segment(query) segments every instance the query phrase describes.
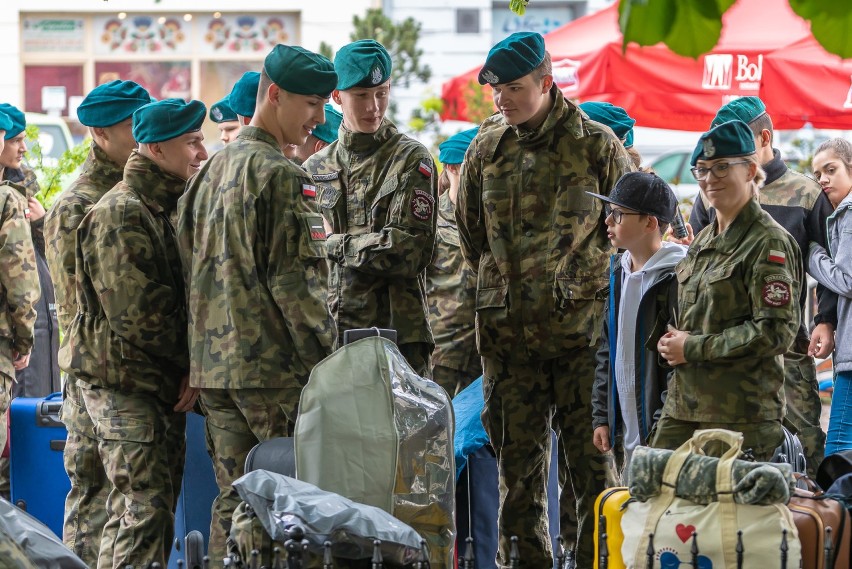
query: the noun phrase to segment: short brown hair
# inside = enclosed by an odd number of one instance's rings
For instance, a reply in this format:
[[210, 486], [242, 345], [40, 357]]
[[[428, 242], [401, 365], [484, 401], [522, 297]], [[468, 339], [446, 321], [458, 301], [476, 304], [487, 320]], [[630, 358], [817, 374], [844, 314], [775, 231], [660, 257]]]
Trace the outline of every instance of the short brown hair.
[[273, 83], [271, 79], [264, 70], [261, 70], [256, 101], [256, 107], [260, 108], [260, 106], [264, 101], [269, 88]]
[[542, 80], [545, 75], [553, 75], [552, 66], [552, 59], [550, 53], [547, 51], [545, 51], [545, 55], [542, 61], [531, 73], [534, 79], [537, 83], [541, 83]]
[[773, 124], [770, 115], [764, 112], [764, 113], [749, 123], [748, 125], [756, 139], [760, 136], [763, 130], [768, 130], [770, 133], [770, 142], [774, 139], [774, 133]]

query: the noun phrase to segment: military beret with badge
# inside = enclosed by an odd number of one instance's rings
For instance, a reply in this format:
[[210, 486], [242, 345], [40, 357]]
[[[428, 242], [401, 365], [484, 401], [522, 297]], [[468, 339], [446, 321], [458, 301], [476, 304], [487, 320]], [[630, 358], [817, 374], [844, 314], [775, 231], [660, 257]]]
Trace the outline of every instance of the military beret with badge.
[[187, 102], [182, 99], [170, 98], [148, 104], [136, 110], [133, 114], [133, 136], [138, 143], [143, 144], [162, 142], [176, 138], [190, 132], [199, 131], [206, 117], [207, 109], [201, 101], [193, 100]]
[[220, 123], [238, 120], [237, 115], [229, 105], [229, 96], [227, 96], [215, 103], [210, 107], [209, 118], [216, 123]]
[[342, 47], [335, 56], [334, 67], [338, 75], [337, 90], [347, 90], [353, 88], [364, 88], [375, 87], [384, 83], [390, 78], [392, 70], [392, 59], [383, 45], [376, 40], [364, 39], [353, 42]]
[[732, 120], [721, 124], [701, 135], [691, 158], [691, 165], [695, 166], [698, 160], [708, 160], [720, 158], [748, 156], [755, 153], [755, 143], [753, 134], [744, 121]]
[[8, 140], [17, 136], [26, 129], [26, 121], [24, 113], [14, 106], [7, 103], [2, 103], [0, 106], [0, 111], [6, 115], [11, 123], [10, 128], [6, 129], [5, 139]]
[[292, 46], [277, 44], [265, 58], [263, 69], [266, 74], [278, 87], [293, 94], [306, 95], [315, 95], [325, 98], [329, 97], [337, 84], [337, 76], [334, 65], [325, 57], [298, 46]]
[[226, 99], [228, 105], [235, 114], [250, 118], [254, 115], [260, 78], [260, 72], [249, 71], [244, 73], [234, 85], [230, 93]]
[[133, 81], [115, 80], [95, 87], [83, 100], [77, 109], [77, 117], [81, 124], [94, 128], [106, 128], [117, 124], [131, 118], [134, 112], [141, 107], [154, 101], [145, 88]]
[[512, 34], [492, 47], [487, 56], [485, 64], [478, 75], [478, 80], [481, 85], [488, 84], [504, 84], [520, 78], [530, 73], [541, 64], [545, 57], [546, 52], [544, 39], [541, 34], [534, 32], [517, 32]]
[[478, 132], [479, 126], [462, 131], [450, 137], [445, 141], [439, 145], [439, 162], [446, 164], [460, 164], [464, 161], [465, 153]]
[[13, 127], [12, 121], [9, 116], [2, 112], [0, 112], [0, 130], [7, 131]]
[[338, 139], [338, 131], [344, 115], [339, 112], [331, 105], [327, 103], [325, 105], [325, 122], [313, 129], [312, 134], [317, 138], [325, 143], [330, 144]]
[[759, 97], [753, 96], [746, 96], [734, 99], [719, 109], [711, 124], [714, 127], [733, 120], [739, 120], [748, 124], [767, 113], [765, 105]]
[[628, 147], [628, 135], [631, 147], [633, 141], [632, 130], [635, 123], [635, 119], [631, 118], [623, 108], [607, 102], [588, 101], [580, 104], [579, 106], [592, 120], [603, 124], [609, 127], [623, 143], [625, 147]]

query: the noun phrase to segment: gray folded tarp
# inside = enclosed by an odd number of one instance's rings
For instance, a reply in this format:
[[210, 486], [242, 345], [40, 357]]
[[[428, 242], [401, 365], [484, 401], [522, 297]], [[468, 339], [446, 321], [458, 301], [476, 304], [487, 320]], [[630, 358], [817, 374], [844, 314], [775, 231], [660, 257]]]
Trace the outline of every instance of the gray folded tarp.
[[371, 557], [373, 550], [373, 540], [380, 539], [383, 559], [401, 565], [414, 562], [420, 549], [421, 538], [415, 530], [379, 508], [354, 502], [337, 494], [324, 491], [311, 484], [268, 471], [259, 470], [251, 472], [236, 480], [233, 485], [243, 501], [252, 507], [265, 531], [277, 542], [284, 543], [290, 538], [288, 531], [296, 525], [303, 527], [311, 553], [322, 554], [324, 541], [331, 541], [333, 556], [345, 559], [362, 559]]
[[67, 548], [57, 536], [46, 526], [33, 517], [4, 499], [0, 498], [0, 540], [9, 540], [17, 544], [18, 548], [24, 552], [32, 565], [41, 569], [87, 569], [86, 564]]

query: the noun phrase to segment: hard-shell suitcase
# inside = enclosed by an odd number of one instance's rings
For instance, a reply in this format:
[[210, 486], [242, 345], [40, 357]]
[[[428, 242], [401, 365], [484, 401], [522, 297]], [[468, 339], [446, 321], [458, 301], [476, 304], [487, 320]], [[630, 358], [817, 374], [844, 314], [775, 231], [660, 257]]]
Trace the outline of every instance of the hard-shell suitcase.
[[813, 492], [797, 488], [788, 505], [799, 533], [801, 544], [803, 569], [846, 569], [850, 567], [850, 540], [852, 540], [852, 526], [849, 513], [839, 501], [822, 496], [820, 492]]
[[627, 487], [614, 487], [606, 490], [597, 497], [595, 504], [596, 515], [594, 537], [595, 556], [594, 569], [624, 569], [624, 564], [621, 554], [621, 549], [624, 536], [621, 527], [621, 520], [624, 510], [624, 505], [630, 497]]
[[63, 455], [67, 433], [64, 425], [59, 419], [59, 412], [62, 404], [61, 393], [54, 393], [44, 398], [16, 398], [12, 400], [10, 410], [10, 457], [11, 501], [46, 525], [58, 536], [62, 535], [65, 500], [70, 489], [70, 482], [64, 468]]

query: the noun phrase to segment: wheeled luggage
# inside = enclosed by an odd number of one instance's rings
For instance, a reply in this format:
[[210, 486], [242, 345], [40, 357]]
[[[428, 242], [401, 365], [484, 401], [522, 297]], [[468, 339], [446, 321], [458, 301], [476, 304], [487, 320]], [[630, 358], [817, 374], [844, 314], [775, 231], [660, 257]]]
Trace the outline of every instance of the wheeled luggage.
[[850, 541], [852, 537], [852, 527], [850, 527], [850, 515], [842, 503], [823, 495], [816, 487], [811, 484], [811, 491], [797, 488], [790, 500], [788, 507], [792, 513], [802, 544], [802, 569], [846, 569], [850, 567]]
[[595, 556], [594, 569], [622, 569], [624, 565], [621, 554], [621, 549], [624, 538], [621, 527], [621, 521], [624, 511], [624, 506], [630, 497], [627, 487], [614, 487], [606, 490], [597, 497], [595, 504], [596, 515], [594, 536]]
[[63, 457], [67, 433], [64, 425], [59, 419], [59, 412], [62, 404], [61, 393], [54, 393], [44, 398], [16, 398], [12, 400], [10, 410], [10, 459], [11, 501], [47, 526], [58, 536], [62, 536], [65, 500], [70, 488], [70, 482], [64, 468]]

